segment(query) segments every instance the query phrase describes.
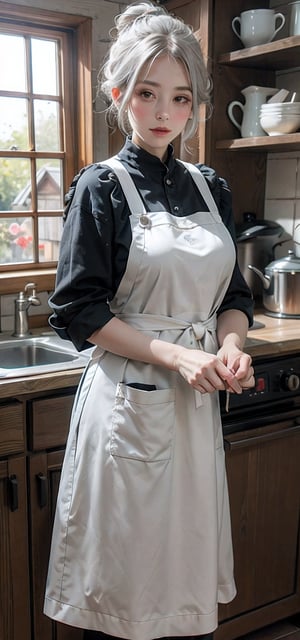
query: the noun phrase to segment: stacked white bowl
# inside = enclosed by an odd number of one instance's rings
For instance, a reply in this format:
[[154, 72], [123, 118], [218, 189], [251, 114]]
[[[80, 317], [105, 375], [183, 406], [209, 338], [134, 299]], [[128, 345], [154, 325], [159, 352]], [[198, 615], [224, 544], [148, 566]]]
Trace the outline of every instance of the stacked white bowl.
[[293, 133], [299, 130], [300, 126], [300, 102], [269, 102], [271, 103], [266, 103], [261, 106], [260, 115], [260, 124], [264, 131], [270, 136], [287, 134], [289, 133]]

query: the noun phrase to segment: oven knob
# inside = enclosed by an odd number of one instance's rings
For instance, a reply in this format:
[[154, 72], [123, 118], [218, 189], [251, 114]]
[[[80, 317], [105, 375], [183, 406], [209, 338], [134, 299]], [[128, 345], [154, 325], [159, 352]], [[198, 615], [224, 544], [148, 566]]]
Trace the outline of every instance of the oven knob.
[[300, 376], [295, 373], [289, 373], [287, 374], [283, 374], [282, 379], [282, 387], [284, 390], [291, 391], [293, 392], [298, 390], [300, 387]]

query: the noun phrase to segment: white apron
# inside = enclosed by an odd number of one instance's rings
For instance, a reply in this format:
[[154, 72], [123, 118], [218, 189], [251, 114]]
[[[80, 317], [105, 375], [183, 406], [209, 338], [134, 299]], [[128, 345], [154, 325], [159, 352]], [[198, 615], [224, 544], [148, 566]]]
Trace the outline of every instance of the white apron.
[[[96, 348], [80, 384], [75, 402], [61, 480], [54, 527], [44, 612], [52, 618], [74, 626], [102, 631], [118, 637], [145, 640], [168, 636], [201, 635], [217, 627], [217, 602], [227, 603], [235, 596], [229, 508], [218, 394], [201, 394], [190, 387], [179, 374], [157, 366], [127, 360]], [[235, 249], [229, 233], [223, 224], [205, 179], [195, 166], [185, 163], [210, 210], [178, 218], [167, 212], [147, 213], [129, 174], [116, 158], [106, 161], [118, 177], [131, 211], [132, 242], [126, 271], [111, 306], [112, 311], [125, 322], [146, 333], [190, 348], [216, 352], [216, 313], [230, 281], [235, 261]], [[156, 389], [149, 391], [131, 387], [132, 382], [155, 385]]]

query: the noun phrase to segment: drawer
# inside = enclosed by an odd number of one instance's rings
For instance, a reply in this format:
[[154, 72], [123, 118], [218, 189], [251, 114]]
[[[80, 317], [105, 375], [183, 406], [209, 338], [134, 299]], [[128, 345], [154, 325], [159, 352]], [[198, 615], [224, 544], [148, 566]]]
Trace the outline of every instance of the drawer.
[[69, 429], [70, 420], [75, 394], [63, 395], [52, 397], [36, 399], [30, 402], [29, 439], [29, 445], [31, 449], [35, 451], [60, 447], [65, 445]]
[[25, 425], [23, 405], [21, 402], [15, 401], [0, 404], [0, 456], [6, 456], [11, 454], [23, 452], [25, 448]]

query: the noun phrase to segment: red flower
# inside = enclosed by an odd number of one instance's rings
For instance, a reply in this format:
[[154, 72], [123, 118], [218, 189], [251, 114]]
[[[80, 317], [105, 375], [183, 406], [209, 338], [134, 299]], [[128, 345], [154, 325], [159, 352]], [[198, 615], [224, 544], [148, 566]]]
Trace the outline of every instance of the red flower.
[[32, 240], [32, 237], [28, 236], [27, 237], [23, 236], [20, 236], [14, 241], [16, 244], [24, 249], [25, 248], [29, 245]]

